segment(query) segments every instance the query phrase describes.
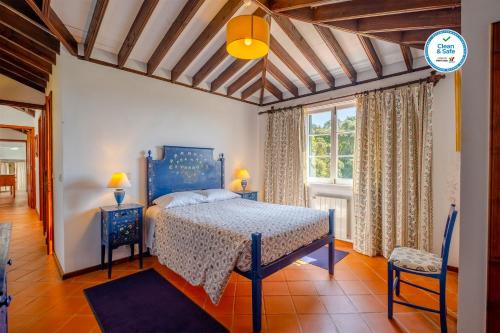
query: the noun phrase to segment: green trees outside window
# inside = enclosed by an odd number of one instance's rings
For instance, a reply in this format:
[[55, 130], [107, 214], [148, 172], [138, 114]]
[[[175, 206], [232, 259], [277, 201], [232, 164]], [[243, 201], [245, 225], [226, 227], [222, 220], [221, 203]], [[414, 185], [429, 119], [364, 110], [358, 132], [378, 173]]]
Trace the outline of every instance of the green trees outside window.
[[[309, 167], [309, 177], [313, 178], [328, 179], [336, 178], [349, 180], [352, 179], [354, 146], [356, 120], [355, 113], [355, 107], [351, 106], [347, 107], [340, 107], [330, 110], [322, 112], [312, 113], [308, 115], [308, 145]], [[332, 121], [337, 122], [332, 129]], [[336, 174], [332, 176], [332, 170], [334, 173], [336, 169]]]

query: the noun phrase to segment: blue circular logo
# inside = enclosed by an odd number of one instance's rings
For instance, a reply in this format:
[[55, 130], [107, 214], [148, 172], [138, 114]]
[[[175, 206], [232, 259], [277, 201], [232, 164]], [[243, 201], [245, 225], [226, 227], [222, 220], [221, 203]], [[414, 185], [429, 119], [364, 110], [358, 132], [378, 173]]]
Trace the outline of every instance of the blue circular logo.
[[424, 52], [427, 63], [434, 69], [440, 72], [452, 72], [462, 67], [467, 57], [468, 50], [466, 40], [457, 32], [450, 29], [443, 29], [437, 31], [430, 35], [425, 44]]

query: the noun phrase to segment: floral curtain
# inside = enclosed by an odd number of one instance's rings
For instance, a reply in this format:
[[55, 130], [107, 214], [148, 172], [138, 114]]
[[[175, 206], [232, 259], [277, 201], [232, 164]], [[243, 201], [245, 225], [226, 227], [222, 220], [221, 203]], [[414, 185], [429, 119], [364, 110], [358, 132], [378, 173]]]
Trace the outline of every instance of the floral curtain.
[[307, 206], [307, 198], [305, 170], [305, 137], [304, 112], [302, 107], [294, 107], [272, 112], [268, 114], [264, 162], [265, 166], [264, 193], [264, 200], [268, 202], [288, 205]]
[[392, 89], [361, 94], [357, 96], [357, 112], [353, 191], [354, 195], [354, 227], [353, 238], [355, 251], [371, 256], [381, 254], [387, 258], [395, 246], [405, 246], [430, 251], [432, 244], [432, 112], [433, 85], [425, 83]]

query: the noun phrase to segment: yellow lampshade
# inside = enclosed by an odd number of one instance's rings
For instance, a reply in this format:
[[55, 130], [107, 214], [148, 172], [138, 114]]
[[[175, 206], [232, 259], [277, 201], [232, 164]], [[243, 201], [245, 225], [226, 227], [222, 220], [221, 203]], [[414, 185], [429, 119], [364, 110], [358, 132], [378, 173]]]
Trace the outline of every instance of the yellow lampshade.
[[240, 169], [237, 173], [237, 178], [240, 179], [248, 179], [250, 178], [250, 174], [249, 174], [248, 170], [244, 169]]
[[129, 188], [132, 186], [131, 185], [126, 174], [123, 172], [117, 172], [112, 175], [112, 176], [108, 183], [108, 188], [119, 188], [117, 189]]
[[267, 21], [263, 17], [248, 15], [241, 15], [230, 20], [227, 25], [226, 42], [226, 48], [228, 53], [234, 57], [240, 59], [256, 59], [265, 56], [269, 50], [269, 26]]

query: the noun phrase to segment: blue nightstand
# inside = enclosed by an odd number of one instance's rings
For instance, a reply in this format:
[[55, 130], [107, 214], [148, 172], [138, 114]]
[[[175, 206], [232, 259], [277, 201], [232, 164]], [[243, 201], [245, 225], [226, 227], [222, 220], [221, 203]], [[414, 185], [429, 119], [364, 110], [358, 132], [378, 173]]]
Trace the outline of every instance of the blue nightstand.
[[252, 200], [257, 201], [258, 199], [258, 191], [236, 191], [235, 193], [239, 194], [244, 199]]
[[134, 256], [134, 244], [139, 244], [139, 266], [142, 270], [143, 264], [142, 256], [143, 234], [143, 206], [138, 204], [126, 204], [118, 206], [116, 205], [110, 206], [100, 207], [101, 213], [101, 269], [104, 269], [105, 250], [108, 249], [108, 278], [111, 278], [112, 262], [112, 251], [117, 248], [123, 245], [129, 245], [131, 250], [131, 261]]

